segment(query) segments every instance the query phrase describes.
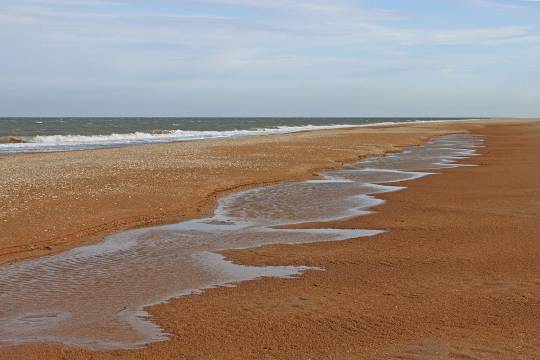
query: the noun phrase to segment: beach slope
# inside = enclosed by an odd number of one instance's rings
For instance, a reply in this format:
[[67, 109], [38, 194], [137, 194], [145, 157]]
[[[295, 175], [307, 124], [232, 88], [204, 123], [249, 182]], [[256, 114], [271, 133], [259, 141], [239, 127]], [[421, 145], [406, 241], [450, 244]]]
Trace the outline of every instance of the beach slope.
[[[171, 336], [171, 341], [152, 344], [144, 349], [97, 352], [54, 345], [34, 344], [2, 348], [0, 359], [168, 359], [379, 359], [384, 358], [417, 359], [540, 359], [540, 240], [540, 122], [456, 125], [453, 129], [432, 125], [420, 126], [412, 131], [398, 128], [361, 130], [368, 133], [337, 132], [325, 138], [322, 132], [305, 135], [306, 139], [296, 143], [285, 136], [264, 140], [244, 139], [234, 159], [254, 158], [260, 161], [250, 144], [255, 141], [264, 153], [277, 148], [297, 168], [285, 170], [272, 163], [282, 157], [270, 155], [259, 171], [247, 172], [241, 186], [290, 178], [303, 178], [315, 169], [339, 166], [339, 162], [369, 153], [364, 146], [382, 153], [396, 145], [419, 142], [438, 133], [465, 130], [487, 135], [486, 147], [479, 149], [481, 155], [466, 161], [482, 166], [440, 170], [441, 174], [403, 183], [408, 190], [382, 195], [388, 202], [377, 208], [377, 214], [325, 225], [348, 228], [384, 229], [389, 232], [368, 239], [294, 246], [270, 246], [251, 250], [229, 251], [226, 255], [237, 263], [264, 265], [310, 265], [326, 268], [324, 272], [312, 271], [297, 279], [267, 279], [242, 283], [237, 288], [217, 288], [198, 295], [178, 298], [149, 309], [154, 318]], [[202, 213], [210, 211], [213, 201], [207, 194], [195, 209]], [[26, 252], [10, 254], [4, 250], [4, 262], [36, 254]], [[284, 172], [264, 179], [255, 176], [278, 169]], [[108, 157], [119, 151], [146, 151], [142, 149], [103, 150]], [[196, 216], [197, 212], [173, 214], [170, 220], [185, 216]], [[231, 181], [219, 186], [220, 192], [234, 187]], [[165, 152], [178, 145], [154, 147]], [[164, 209], [181, 209], [165, 201]], [[165, 211], [157, 222], [169, 219]], [[61, 154], [62, 158], [81, 155]], [[91, 153], [99, 158], [101, 150]]]

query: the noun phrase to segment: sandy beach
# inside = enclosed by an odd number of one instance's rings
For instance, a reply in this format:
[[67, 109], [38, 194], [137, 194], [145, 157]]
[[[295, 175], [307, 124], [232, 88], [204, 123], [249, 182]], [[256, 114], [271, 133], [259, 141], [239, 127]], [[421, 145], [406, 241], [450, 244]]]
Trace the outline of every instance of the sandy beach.
[[260, 185], [312, 177], [317, 170], [335, 168], [366, 155], [379, 155], [403, 146], [419, 144], [432, 136], [482, 127], [482, 122], [465, 123], [455, 122], [444, 124], [440, 123], [308, 132], [284, 135], [206, 141], [184, 142], [99, 150], [18, 155], [0, 157], [0, 194], [0, 221], [3, 230], [0, 234], [0, 263], [54, 253], [79, 245], [98, 241], [105, 235], [125, 229], [175, 222], [212, 213], [217, 197], [232, 191]]
[[388, 202], [377, 208], [377, 214], [329, 224], [334, 227], [382, 229], [389, 232], [372, 238], [335, 243], [288, 246], [273, 246], [225, 253], [237, 263], [259, 265], [305, 265], [321, 267], [327, 271], [312, 271], [297, 279], [267, 279], [241, 283], [238, 287], [214, 289], [149, 308], [154, 320], [172, 336], [169, 341], [152, 344], [142, 349], [99, 352], [48, 344], [32, 344], [0, 348], [1, 359], [110, 359], [114, 358], [137, 359], [374, 359], [387, 358], [418, 359], [437, 358], [460, 359], [532, 359], [540, 357], [540, 267], [537, 260], [540, 253], [540, 170], [538, 166], [540, 123], [527, 121], [473, 121], [332, 130], [263, 137], [178, 143], [63, 153], [14, 155], [0, 158], [0, 211], [0, 264], [57, 253], [79, 245], [98, 242], [104, 235], [131, 228], [170, 223], [211, 214], [217, 198], [232, 191], [260, 185], [313, 177], [316, 170], [339, 168], [343, 163], [421, 143], [436, 135], [463, 131], [487, 135], [486, 147], [479, 150], [481, 156], [468, 160], [481, 166], [442, 170], [441, 174], [407, 182], [408, 190], [382, 195]]

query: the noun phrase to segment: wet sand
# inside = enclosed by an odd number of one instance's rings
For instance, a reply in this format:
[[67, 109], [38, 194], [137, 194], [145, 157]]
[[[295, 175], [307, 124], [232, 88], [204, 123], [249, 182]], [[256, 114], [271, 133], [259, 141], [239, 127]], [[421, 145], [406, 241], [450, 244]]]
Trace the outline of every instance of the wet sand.
[[[365, 240], [298, 246], [275, 246], [227, 254], [239, 263], [277, 265], [297, 264], [325, 267], [327, 272], [309, 272], [300, 279], [290, 280], [274, 279], [243, 283], [237, 288], [209, 290], [204, 295], [181, 298], [150, 309], [155, 318], [172, 336], [171, 341], [151, 345], [143, 350], [95, 353], [49, 345], [31, 345], [2, 349], [1, 358], [192, 358], [385, 358], [392, 357], [411, 358], [536, 358], [538, 354], [540, 271], [537, 260], [540, 250], [536, 240], [540, 238], [538, 221], [540, 208], [538, 154], [540, 129], [538, 125], [494, 125], [486, 127], [476, 124], [477, 131], [489, 136], [482, 156], [472, 160], [482, 167], [445, 170], [445, 174], [408, 182], [409, 189], [403, 192], [383, 195], [390, 201], [378, 209], [378, 214], [340, 223], [333, 226], [388, 229], [389, 233]], [[390, 133], [385, 136], [403, 140], [403, 134]], [[360, 150], [348, 148], [351, 158]], [[340, 141], [341, 152], [347, 145]], [[336, 166], [328, 160], [326, 167]]]

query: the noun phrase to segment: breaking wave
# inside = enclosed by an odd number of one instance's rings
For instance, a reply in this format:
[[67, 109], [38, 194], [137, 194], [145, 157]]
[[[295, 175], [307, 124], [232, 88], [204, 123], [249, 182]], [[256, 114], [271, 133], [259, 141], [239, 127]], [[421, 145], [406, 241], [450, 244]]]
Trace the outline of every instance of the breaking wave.
[[440, 122], [446, 120], [409, 120], [407, 121], [384, 121], [365, 124], [313, 125], [291, 126], [285, 126], [251, 129], [218, 131], [214, 130], [205, 131], [195, 130], [154, 130], [149, 132], [115, 133], [104, 135], [55, 135], [19, 136], [10, 135], [6, 136], [0, 136], [0, 154], [6, 154], [32, 152], [44, 152], [67, 151], [117, 147], [141, 144], [162, 143], [181, 141], [188, 141], [212, 139], [280, 134], [308, 131], [331, 129], [397, 125], [407, 123], [415, 123]]
[[[74, 150], [91, 149], [103, 147], [111, 147], [150, 143], [163, 143], [177, 141], [187, 141], [222, 138], [277, 134], [281, 134], [305, 131], [355, 127], [355, 125], [339, 125], [323, 126], [307, 125], [305, 126], [297, 126], [291, 127], [283, 126], [275, 128], [268, 128], [249, 130], [211, 131], [169, 130], [155, 130], [151, 132], [139, 132], [120, 134], [115, 133], [107, 135], [60, 135], [38, 136], [25, 139], [12, 137], [0, 144], [0, 153], [37, 152], [66, 151]], [[12, 139], [19, 139], [22, 141], [16, 141]]]

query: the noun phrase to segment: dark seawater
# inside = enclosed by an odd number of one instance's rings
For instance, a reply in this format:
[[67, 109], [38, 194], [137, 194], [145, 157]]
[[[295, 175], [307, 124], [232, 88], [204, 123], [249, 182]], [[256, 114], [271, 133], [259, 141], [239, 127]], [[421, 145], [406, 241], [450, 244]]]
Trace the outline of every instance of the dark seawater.
[[[34, 118], [0, 118], [0, 154], [26, 152], [69, 151], [105, 147], [112, 147], [151, 143], [157, 143], [229, 137], [262, 135], [348, 126], [365, 126], [370, 124], [444, 120], [435, 118], [266, 118], [153, 118], [149, 117], [129, 118]], [[443, 118], [447, 120], [461, 120], [464, 118]]]

